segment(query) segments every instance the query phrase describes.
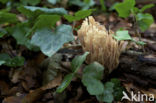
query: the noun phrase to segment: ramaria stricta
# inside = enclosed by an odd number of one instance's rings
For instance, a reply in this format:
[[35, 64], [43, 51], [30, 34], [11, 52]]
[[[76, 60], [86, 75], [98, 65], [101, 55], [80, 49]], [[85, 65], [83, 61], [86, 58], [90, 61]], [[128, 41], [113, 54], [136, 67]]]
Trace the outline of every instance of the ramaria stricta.
[[113, 33], [112, 31], [107, 31], [105, 27], [97, 22], [96, 22], [92, 16], [91, 16], [87, 18], [83, 21], [81, 28], [78, 31], [78, 37], [82, 45], [84, 51], [86, 51], [90, 52], [90, 53], [87, 58], [87, 63], [93, 63], [91, 62], [96, 61], [102, 64], [106, 68], [108, 68], [109, 72], [111, 72], [118, 66], [119, 62], [119, 58], [121, 53], [122, 45], [123, 43], [120, 42], [116, 40], [112, 37]]

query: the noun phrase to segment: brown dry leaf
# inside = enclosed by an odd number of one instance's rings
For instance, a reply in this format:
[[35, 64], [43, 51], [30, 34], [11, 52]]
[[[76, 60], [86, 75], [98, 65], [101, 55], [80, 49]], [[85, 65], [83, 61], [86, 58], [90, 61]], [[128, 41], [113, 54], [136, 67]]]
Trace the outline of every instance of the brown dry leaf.
[[60, 73], [57, 77], [46, 85], [31, 92], [24, 98], [23, 97], [22, 103], [34, 103], [42, 97], [45, 92], [46, 94], [46, 90], [49, 89], [55, 88], [55, 87], [60, 85], [62, 80], [62, 76]]
[[34, 103], [41, 98], [46, 91], [43, 90], [39, 88], [40, 89], [37, 89], [33, 91], [28, 94], [23, 98], [21, 103]]
[[9, 85], [4, 81], [0, 80], [0, 91], [1, 95], [8, 95], [9, 93]]
[[156, 99], [156, 89], [153, 89], [151, 88], [146, 91], [147, 90], [141, 90], [142, 93], [143, 91], [143, 93], [148, 95], [149, 97], [149, 94], [154, 94], [154, 98]]
[[62, 80], [62, 74], [58, 74], [57, 78], [56, 76], [55, 79], [51, 81], [46, 85], [40, 88], [43, 90], [50, 89], [51, 89], [56, 87], [60, 85]]
[[22, 103], [22, 98], [23, 100], [24, 95], [20, 95], [22, 96], [11, 96], [4, 99], [2, 103]]

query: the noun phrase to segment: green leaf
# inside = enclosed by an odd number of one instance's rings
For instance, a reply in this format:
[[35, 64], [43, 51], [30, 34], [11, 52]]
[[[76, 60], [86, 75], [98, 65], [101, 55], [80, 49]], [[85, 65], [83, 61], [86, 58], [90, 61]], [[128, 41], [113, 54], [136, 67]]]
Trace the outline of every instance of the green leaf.
[[7, 31], [5, 29], [1, 28], [0, 29], [0, 38], [2, 38], [6, 33], [7, 35]]
[[23, 24], [19, 24], [14, 27], [13, 26], [11, 33], [13, 34], [11, 34], [16, 40], [17, 44], [23, 45], [27, 47], [27, 48], [31, 50], [36, 50], [34, 51], [38, 50], [34, 45], [30, 43], [30, 40], [27, 36], [26, 38], [26, 34], [29, 30], [30, 32], [30, 29], [26, 23], [21, 23]]
[[5, 53], [1, 53], [0, 56], [0, 65], [1, 65], [5, 64], [8, 59], [10, 59], [10, 56], [9, 55]]
[[120, 80], [114, 78], [110, 80], [112, 81], [111, 82], [115, 85], [114, 86], [113, 90], [114, 88], [113, 96], [114, 94], [114, 98], [116, 101], [120, 101], [123, 96], [123, 93], [122, 93], [124, 90], [125, 89], [121, 86], [120, 81]]
[[154, 19], [152, 15], [147, 13], [143, 14], [144, 13], [139, 13], [136, 15], [136, 19], [140, 29], [142, 30], [140, 31], [144, 31], [147, 30], [154, 21]]
[[88, 16], [92, 14], [93, 10], [91, 9], [87, 10], [81, 10], [77, 12], [76, 12], [74, 16], [70, 15], [64, 15], [64, 18], [68, 20], [70, 22], [71, 22], [83, 19]]
[[71, 71], [73, 72], [69, 74], [65, 76], [65, 77], [61, 85], [58, 87], [56, 92], [60, 93], [69, 85], [72, 80], [72, 79], [75, 75], [77, 71], [85, 60], [87, 55], [88, 55], [88, 52], [86, 52], [81, 56], [77, 56], [73, 59], [71, 65], [73, 66], [71, 66], [73, 71]]
[[145, 45], [146, 43], [142, 41], [137, 41], [133, 39], [131, 41], [135, 42], [137, 44], [141, 45]]
[[63, 8], [51, 8], [53, 9], [39, 7], [29, 6], [22, 6], [18, 8], [18, 12], [19, 10], [20, 12], [28, 17], [36, 17], [42, 14], [54, 14], [63, 15], [67, 14], [67, 11]]
[[72, 70], [75, 74], [77, 71], [85, 60], [86, 60], [86, 56], [90, 53], [89, 52], [85, 52], [84, 54], [80, 56], [76, 56], [72, 61], [71, 65], [72, 69]]
[[113, 35], [114, 38], [119, 41], [124, 40], [131, 40], [132, 39], [129, 34], [127, 30], [118, 30], [116, 33], [116, 35]]
[[70, 83], [71, 82], [74, 75], [75, 74], [71, 73], [65, 76], [63, 81], [61, 85], [57, 88], [56, 92], [60, 93], [64, 91], [64, 90]]
[[104, 92], [100, 95], [98, 95], [96, 96], [99, 101], [102, 101], [108, 103], [112, 103], [113, 99], [114, 101], [113, 90], [114, 84], [111, 82], [106, 82], [104, 86]]
[[147, 44], [142, 41], [136, 41], [132, 38], [131, 37], [128, 33], [128, 31], [126, 30], [118, 30], [116, 33], [116, 35], [113, 35], [114, 38], [119, 41], [124, 40], [130, 40], [140, 45], [144, 45]]
[[19, 0], [25, 5], [29, 4], [34, 6], [40, 3], [42, 1], [40, 0]]
[[1, 3], [5, 4], [10, 0], [0, 0]]
[[48, 2], [54, 5], [55, 4], [58, 2], [60, 2], [60, 0], [47, 0]]
[[144, 6], [140, 9], [140, 12], [143, 12], [147, 9], [154, 7], [154, 4], [148, 4]]
[[83, 73], [84, 77], [86, 75], [89, 77], [95, 78], [99, 80], [101, 80], [103, 76], [104, 67], [100, 64], [97, 62], [92, 62], [94, 63], [90, 64], [84, 68]]
[[69, 4], [78, 6], [82, 8], [84, 10], [86, 10], [93, 6], [94, 6], [95, 3], [94, 0], [82, 0], [84, 1], [80, 0], [69, 0], [69, 2], [68, 0]]
[[1, 60], [0, 61], [0, 66], [6, 63], [5, 61]]
[[60, 16], [58, 15], [40, 15], [37, 19], [37, 20], [32, 29], [32, 31], [36, 30], [37, 29], [49, 28], [54, 27], [54, 26], [59, 19], [60, 21]]
[[9, 23], [16, 23], [18, 21], [16, 15], [16, 14], [4, 12], [0, 12], [0, 24]]
[[130, 15], [132, 9], [134, 8], [135, 4], [135, 0], [125, 0], [121, 3], [119, 3], [115, 5], [115, 9], [118, 13], [120, 17], [126, 18], [127, 17]]
[[46, 55], [50, 57], [60, 49], [63, 45], [63, 44], [68, 42], [74, 40], [73, 34], [72, 31], [72, 27], [68, 25], [64, 25], [64, 24], [62, 25], [57, 27], [55, 31], [56, 32], [52, 32], [52, 30], [47, 28], [36, 31], [31, 40], [31, 43], [39, 47], [40, 47], [41, 51]]
[[92, 95], [99, 95], [103, 93], [104, 91], [104, 86], [102, 82], [99, 80], [102, 80], [104, 68], [102, 65], [96, 62], [93, 62], [93, 63], [85, 67], [83, 72], [82, 81], [83, 85], [87, 87], [88, 92]]
[[18, 56], [11, 58], [8, 54], [4, 53], [1, 53], [0, 56], [0, 64], [2, 65], [3, 64], [7, 66], [12, 67], [23, 66], [24, 65], [24, 61], [25, 61], [24, 57]]
[[17, 56], [13, 58], [7, 60], [5, 64], [6, 65], [10, 67], [12, 67], [23, 66], [24, 65], [24, 61], [25, 61], [24, 57]]
[[104, 87], [102, 82], [101, 81], [91, 77], [87, 77], [87, 75], [83, 76], [83, 77], [82, 81], [83, 85], [87, 87], [87, 91], [88, 91], [90, 95], [98, 95], [103, 93], [104, 91]]
[[104, 0], [100, 0], [101, 7], [102, 11], [104, 11], [105, 13], [106, 9], [106, 8]]

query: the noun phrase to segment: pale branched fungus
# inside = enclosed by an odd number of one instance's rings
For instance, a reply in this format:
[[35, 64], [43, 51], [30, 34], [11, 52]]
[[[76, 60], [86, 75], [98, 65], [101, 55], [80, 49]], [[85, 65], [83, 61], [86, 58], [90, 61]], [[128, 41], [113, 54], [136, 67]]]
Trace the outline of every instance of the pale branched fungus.
[[110, 72], [118, 66], [119, 62], [119, 57], [121, 53], [122, 43], [116, 40], [112, 37], [113, 33], [114, 32], [110, 31], [108, 32], [104, 26], [99, 24], [100, 23], [96, 22], [92, 16], [91, 16], [87, 18], [83, 21], [81, 28], [78, 31], [78, 36], [82, 45], [84, 51], [86, 51], [90, 52], [90, 53], [87, 58], [87, 62], [90, 63], [94, 61], [96, 61], [100, 63], [110, 70], [108, 71]]

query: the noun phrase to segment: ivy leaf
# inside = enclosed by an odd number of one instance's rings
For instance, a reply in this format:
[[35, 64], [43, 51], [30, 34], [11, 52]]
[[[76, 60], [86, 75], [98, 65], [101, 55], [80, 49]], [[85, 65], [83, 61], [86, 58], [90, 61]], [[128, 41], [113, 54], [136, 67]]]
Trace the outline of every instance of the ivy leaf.
[[75, 5], [80, 7], [84, 10], [86, 10], [93, 6], [95, 4], [94, 0], [82, 0], [84, 1], [80, 0], [69, 0], [69, 4]]
[[0, 61], [0, 66], [6, 63], [5, 61], [1, 60]]
[[5, 65], [11, 67], [23, 66], [24, 65], [24, 61], [25, 61], [24, 57], [18, 56], [11, 58], [8, 54], [4, 53], [1, 53], [0, 56], [0, 65], [4, 64]]
[[32, 16], [36, 17], [42, 14], [54, 14], [63, 15], [67, 14], [67, 11], [63, 8], [51, 8], [53, 9], [39, 7], [29, 6], [22, 6], [18, 8], [18, 12], [19, 10], [20, 12], [28, 17], [34, 17]]
[[27, 33], [30, 29], [27, 24], [28, 23], [22, 23], [15, 26], [16, 27], [11, 28], [11, 33], [13, 34], [11, 34], [16, 40], [17, 44], [23, 45], [27, 47], [28, 49], [36, 51], [38, 50], [37, 47], [34, 46], [34, 45], [30, 43], [30, 39], [26, 36]]
[[147, 9], [154, 7], [154, 4], [148, 4], [144, 6], [140, 9], [140, 12], [143, 12]]
[[84, 76], [83, 77], [82, 81], [83, 85], [87, 87], [87, 91], [88, 91], [90, 95], [98, 95], [103, 93], [104, 91], [104, 87], [102, 82], [101, 81], [94, 78], [88, 77], [86, 75]]
[[142, 14], [144, 13], [139, 13], [136, 15], [136, 19], [140, 29], [142, 30], [140, 31], [144, 31], [147, 30], [154, 21], [154, 19], [152, 15], [148, 13]]
[[113, 89], [114, 89], [113, 93], [115, 101], [116, 100], [117, 101], [121, 100], [122, 96], [123, 98], [123, 93], [122, 93], [124, 90], [125, 89], [121, 86], [120, 81], [120, 80], [114, 78], [112, 79], [111, 80], [111, 81], [114, 85]]
[[29, 4], [34, 6], [40, 3], [42, 1], [40, 0], [19, 0], [25, 5]]
[[93, 10], [91, 9], [87, 10], [81, 10], [77, 12], [76, 12], [74, 16], [70, 15], [64, 15], [64, 18], [68, 20], [70, 22], [71, 22], [83, 19], [88, 16], [92, 14]]
[[48, 2], [54, 5], [61, 0], [47, 0]]
[[4, 12], [0, 12], [0, 24], [9, 23], [16, 23], [18, 21], [16, 15], [16, 14]]
[[24, 61], [25, 61], [24, 57], [18, 56], [16, 56], [16, 57], [8, 59], [5, 64], [6, 65], [10, 67], [12, 67], [23, 66], [24, 65]]
[[125, 18], [129, 16], [131, 12], [131, 9], [133, 9], [135, 5], [135, 0], [125, 0], [121, 3], [119, 3], [115, 5], [115, 10], [118, 12], [119, 16]]
[[102, 82], [100, 80], [102, 79], [103, 75], [104, 67], [100, 64], [96, 62], [93, 62], [93, 63], [85, 67], [83, 72], [82, 81], [83, 85], [87, 87], [88, 92], [92, 95], [99, 95], [103, 93], [104, 91], [104, 86]]
[[60, 16], [58, 15], [40, 15], [37, 19], [37, 20], [32, 29], [32, 31], [36, 30], [37, 29], [50, 28], [54, 26], [59, 19], [60, 21]]
[[63, 45], [63, 44], [68, 42], [74, 40], [73, 34], [72, 31], [72, 27], [68, 25], [64, 25], [64, 24], [62, 25], [57, 27], [55, 32], [52, 32], [52, 30], [47, 28], [36, 31], [31, 40], [31, 43], [39, 47], [40, 47], [41, 51], [46, 55], [50, 57], [60, 49]]
[[88, 54], [88, 52], [85, 52], [84, 54], [80, 56], [76, 56], [72, 61], [72, 65], [71, 63], [72, 67], [71, 65], [73, 72], [65, 76], [65, 77], [61, 85], [58, 87], [56, 92], [60, 93], [69, 85], [72, 80], [72, 79], [75, 75], [75, 74], [82, 64], [86, 58], [86, 57]]
[[116, 35], [113, 35], [114, 38], [119, 41], [124, 40], [131, 40], [132, 39], [129, 34], [127, 30], [118, 30], [116, 33]]
[[99, 101], [102, 101], [108, 103], [112, 103], [112, 102], [114, 99], [113, 93], [114, 89], [113, 91], [114, 84], [111, 82], [106, 82], [104, 86], [104, 92], [100, 95], [98, 95], [96, 96]]
[[8, 59], [10, 59], [10, 56], [9, 55], [5, 53], [1, 53], [0, 56], [0, 65], [1, 65], [5, 64]]
[[5, 29], [1, 28], [0, 29], [0, 38], [2, 38], [6, 33], [7, 35], [7, 31]]
[[85, 60], [86, 60], [86, 56], [90, 53], [89, 52], [85, 52], [82, 56], [77, 56], [73, 59], [71, 64], [72, 70], [75, 74], [77, 71]]

